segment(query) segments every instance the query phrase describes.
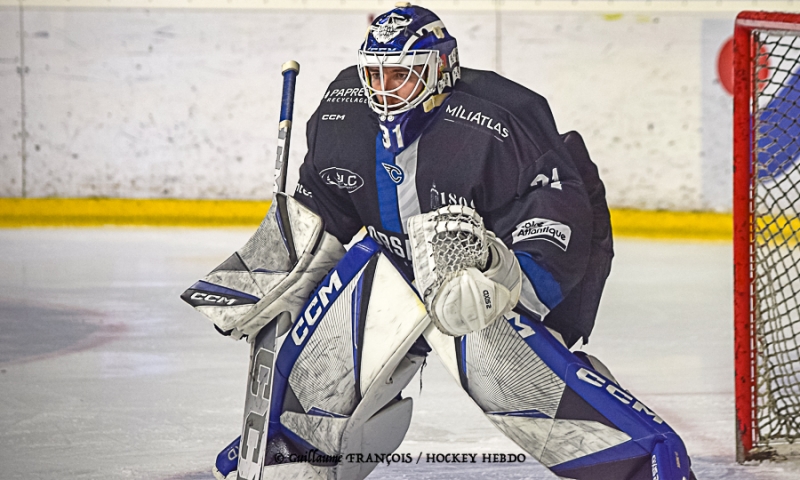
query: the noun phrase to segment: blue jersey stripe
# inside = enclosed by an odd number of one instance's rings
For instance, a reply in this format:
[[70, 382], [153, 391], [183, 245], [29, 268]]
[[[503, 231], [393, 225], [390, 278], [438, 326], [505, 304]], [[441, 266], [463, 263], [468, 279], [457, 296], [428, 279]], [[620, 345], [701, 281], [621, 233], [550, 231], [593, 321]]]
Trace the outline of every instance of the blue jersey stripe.
[[546, 307], [551, 310], [563, 300], [563, 293], [560, 285], [549, 272], [537, 263], [529, 253], [519, 251], [515, 253], [523, 273], [528, 277], [534, 289], [537, 296]]
[[385, 148], [383, 144], [382, 134], [378, 133], [376, 137], [376, 166], [375, 170], [378, 199], [381, 220], [383, 229], [389, 231], [402, 234], [403, 230], [400, 218], [396, 185], [387, 172], [382, 164], [395, 165], [394, 155]]

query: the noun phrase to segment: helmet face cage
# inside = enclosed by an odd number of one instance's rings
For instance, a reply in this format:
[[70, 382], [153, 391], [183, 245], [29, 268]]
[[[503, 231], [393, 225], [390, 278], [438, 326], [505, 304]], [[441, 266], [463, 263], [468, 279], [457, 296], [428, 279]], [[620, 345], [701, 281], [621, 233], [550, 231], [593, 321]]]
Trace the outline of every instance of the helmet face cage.
[[[384, 119], [391, 121], [392, 117], [409, 111], [426, 101], [432, 94], [446, 92], [460, 76], [456, 39], [449, 34], [441, 19], [429, 10], [416, 6], [404, 5], [378, 16], [372, 23], [358, 53], [359, 76], [370, 107]], [[404, 80], [399, 82], [393, 69], [403, 68], [406, 74]], [[370, 73], [377, 74], [374, 82]]]
[[[440, 59], [437, 50], [414, 50], [403, 52], [372, 52], [361, 49], [359, 53], [359, 67], [361, 83], [365, 89], [369, 105], [378, 114], [386, 117], [404, 112], [413, 109], [425, 100], [436, 91]], [[388, 68], [400, 68], [406, 70], [405, 78], [399, 85], [387, 85], [387, 72]], [[379, 82], [373, 82], [372, 74], [377, 72], [379, 76]], [[408, 90], [408, 96], [405, 97], [398, 92]], [[413, 88], [408, 88], [408, 84], [413, 84]]]

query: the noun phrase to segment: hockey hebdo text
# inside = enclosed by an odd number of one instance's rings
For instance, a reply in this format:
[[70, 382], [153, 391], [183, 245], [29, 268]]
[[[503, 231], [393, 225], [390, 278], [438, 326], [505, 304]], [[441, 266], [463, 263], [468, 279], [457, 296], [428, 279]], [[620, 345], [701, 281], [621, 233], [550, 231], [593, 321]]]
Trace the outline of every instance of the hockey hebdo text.
[[382, 463], [387, 465], [398, 464], [439, 463], [452, 464], [497, 463], [522, 463], [526, 461], [526, 455], [513, 453], [429, 453], [421, 452], [415, 457], [410, 453], [351, 453], [343, 455], [329, 455], [317, 450], [311, 450], [304, 454], [288, 454], [278, 453], [274, 455], [275, 464], [300, 462], [336, 464], [349, 463]]

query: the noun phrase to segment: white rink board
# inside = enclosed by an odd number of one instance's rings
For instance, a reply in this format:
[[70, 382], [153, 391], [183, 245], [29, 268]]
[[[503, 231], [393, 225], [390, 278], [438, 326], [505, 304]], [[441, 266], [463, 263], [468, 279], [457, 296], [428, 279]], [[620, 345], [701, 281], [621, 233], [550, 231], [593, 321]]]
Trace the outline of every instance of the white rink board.
[[[699, 51], [701, 17], [671, 16], [625, 16], [612, 22], [596, 15], [546, 15], [524, 13], [504, 16], [504, 32], [523, 49], [508, 44], [502, 50], [502, 70], [510, 79], [532, 86], [548, 98], [560, 130], [576, 129], [585, 136], [593, 158], [600, 168], [601, 178], [606, 182], [608, 200], [611, 205], [656, 209], [688, 210], [699, 207], [700, 197], [699, 159], [701, 138]], [[520, 61], [522, 52], [528, 61]]]
[[[23, 9], [26, 67], [24, 103], [13, 88], [0, 96], [0, 129], [19, 122], [21, 103], [27, 109], [27, 159], [23, 162], [20, 137], [0, 142], [0, 196], [21, 196], [21, 188], [7, 179], [19, 178], [25, 162], [26, 196], [269, 199], [275, 152], [282, 63], [290, 58], [300, 62], [289, 188], [293, 188], [304, 151], [305, 124], [335, 73], [353, 62], [370, 15], [380, 10], [239, 9], [27, 7]], [[669, 11], [660, 13], [509, 10], [511, 1], [496, 11], [478, 9], [472, 11], [440, 10], [441, 16], [458, 40], [464, 65], [497, 71], [548, 97], [561, 131], [578, 129], [585, 137], [607, 187], [609, 203], [615, 207], [682, 210], [729, 209], [730, 119], [723, 115], [731, 101], [716, 82], [716, 52], [726, 38], [725, 24], [733, 25], [734, 9], [720, 12]], [[19, 37], [3, 28], [1, 46], [0, 87], [14, 83], [7, 59], [19, 54]], [[0, 26], [18, 20], [19, 8], [0, 8]], [[723, 27], [708, 30], [709, 21]]]
[[[303, 71], [297, 86], [308, 99], [324, 94], [323, 80], [337, 73], [327, 65], [347, 64], [351, 53], [337, 48], [321, 50], [313, 35], [297, 36], [291, 34], [301, 23], [310, 31], [330, 28], [331, 15], [306, 19], [303, 15], [285, 13], [196, 10], [195, 11], [138, 10], [36, 10], [25, 12], [30, 73], [28, 77], [30, 195], [35, 196], [84, 196], [210, 198], [269, 198], [274, 157], [281, 81], [280, 65], [298, 49], [305, 52], [300, 61], [321, 66], [318, 74]], [[334, 15], [336, 25], [345, 31], [358, 32], [364, 20], [347, 13]], [[295, 117], [306, 120], [314, 110], [311, 101], [300, 101], [296, 104]], [[293, 159], [301, 159], [304, 124], [298, 121]]]
[[21, 141], [20, 134], [22, 130], [20, 123], [22, 118], [21, 111], [21, 83], [17, 70], [20, 66], [19, 15], [18, 9], [7, 7], [0, 7], [0, 196], [18, 196], [22, 195], [21, 148]]

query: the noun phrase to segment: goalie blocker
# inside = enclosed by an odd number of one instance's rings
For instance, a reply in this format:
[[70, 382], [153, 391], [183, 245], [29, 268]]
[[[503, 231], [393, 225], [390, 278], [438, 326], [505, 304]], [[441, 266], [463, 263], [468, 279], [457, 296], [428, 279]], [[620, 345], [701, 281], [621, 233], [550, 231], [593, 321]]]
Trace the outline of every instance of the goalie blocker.
[[344, 248], [334, 237], [324, 231], [322, 218], [286, 194], [278, 193], [260, 226], [245, 245], [207, 275], [183, 293], [180, 297], [213, 322], [218, 331], [237, 340], [248, 335], [251, 339], [267, 324], [280, 315], [283, 319], [281, 331], [297, 319], [301, 308], [312, 290], [344, 254]]

